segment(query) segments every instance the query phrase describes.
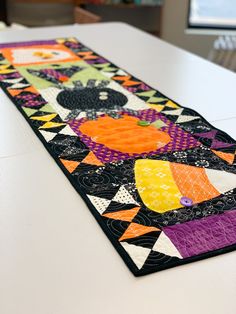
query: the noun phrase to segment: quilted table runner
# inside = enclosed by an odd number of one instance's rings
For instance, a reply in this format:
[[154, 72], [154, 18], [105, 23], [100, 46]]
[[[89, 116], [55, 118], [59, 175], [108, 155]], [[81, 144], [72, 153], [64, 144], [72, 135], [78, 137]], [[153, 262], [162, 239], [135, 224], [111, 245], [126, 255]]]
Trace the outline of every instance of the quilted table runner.
[[138, 276], [231, 251], [236, 248], [236, 141], [223, 132], [213, 127], [195, 111], [181, 106], [169, 98], [123, 70], [85, 46], [74, 38], [4, 44], [0, 44], [0, 85], [23, 115], [31, 127], [82, 198], [110, 240], [134, 275]]

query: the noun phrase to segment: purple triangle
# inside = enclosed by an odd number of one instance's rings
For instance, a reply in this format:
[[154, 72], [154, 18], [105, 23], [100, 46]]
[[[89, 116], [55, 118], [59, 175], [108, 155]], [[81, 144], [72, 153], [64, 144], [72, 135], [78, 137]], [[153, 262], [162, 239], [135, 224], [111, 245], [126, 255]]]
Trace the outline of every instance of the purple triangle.
[[98, 58], [96, 59], [86, 60], [87, 63], [92, 64], [98, 63], [101, 64], [109, 62], [105, 59], [103, 58], [102, 58]]
[[211, 131], [203, 133], [197, 133], [193, 135], [195, 136], [199, 136], [197, 137], [205, 138], [214, 139], [217, 133], [217, 130], [211, 130]]
[[236, 144], [227, 143], [219, 141], [215, 139], [212, 141], [211, 147], [212, 149], [223, 148], [234, 146]]

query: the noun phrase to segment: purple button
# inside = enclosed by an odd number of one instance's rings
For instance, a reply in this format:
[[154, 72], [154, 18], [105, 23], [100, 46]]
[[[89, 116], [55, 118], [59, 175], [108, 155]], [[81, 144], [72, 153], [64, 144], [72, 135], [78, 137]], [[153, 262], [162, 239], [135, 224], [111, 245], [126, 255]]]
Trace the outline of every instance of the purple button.
[[192, 206], [193, 202], [192, 199], [191, 199], [187, 197], [181, 197], [180, 202], [183, 206], [187, 206], [188, 207]]

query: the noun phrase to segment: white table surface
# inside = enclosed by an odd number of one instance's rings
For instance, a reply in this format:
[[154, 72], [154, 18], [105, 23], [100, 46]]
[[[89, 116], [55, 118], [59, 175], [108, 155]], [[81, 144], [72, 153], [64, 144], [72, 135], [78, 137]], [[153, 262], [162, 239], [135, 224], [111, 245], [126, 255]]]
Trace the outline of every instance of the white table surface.
[[[138, 278], [133, 276], [98, 225], [84, 203], [17, 110], [1, 90], [0, 95], [1, 114], [0, 119], [0, 314], [168, 314], [236, 314], [236, 256], [234, 252]], [[23, 31], [0, 32], [0, 42], [6, 42], [74, 36], [96, 51], [181, 104], [195, 109], [217, 127], [223, 129], [236, 138], [235, 74], [228, 71], [122, 23], [106, 23], [97, 25], [69, 26], [53, 28], [32, 29]]]

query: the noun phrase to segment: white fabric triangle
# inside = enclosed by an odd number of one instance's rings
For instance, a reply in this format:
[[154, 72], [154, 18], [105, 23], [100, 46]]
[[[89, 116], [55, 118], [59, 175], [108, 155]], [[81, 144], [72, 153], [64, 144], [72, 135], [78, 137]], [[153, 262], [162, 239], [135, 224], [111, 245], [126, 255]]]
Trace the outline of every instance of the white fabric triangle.
[[129, 255], [138, 268], [141, 269], [145, 262], [147, 258], [151, 251], [151, 249], [146, 248], [127, 243], [128, 242], [121, 242], [121, 244], [126, 251]]
[[120, 68], [116, 73], [116, 75], [127, 76], [128, 76], [128, 74], [122, 70]]
[[114, 74], [113, 72], [109, 72], [101, 71], [102, 74], [107, 77], [111, 78], [115, 75]]
[[11, 83], [17, 83], [21, 82], [24, 78], [20, 77], [21, 78], [10, 79], [6, 79], [2, 82]]
[[217, 170], [211, 169], [206, 168], [205, 170], [209, 180], [214, 187], [221, 193], [224, 193], [235, 188], [236, 188], [236, 174], [231, 173], [224, 171]]
[[43, 130], [39, 132], [43, 135], [43, 136], [47, 142], [48, 142], [54, 138], [57, 134], [57, 133], [50, 132], [44, 131]]
[[82, 112], [78, 115], [77, 119], [85, 118], [86, 117], [86, 113], [84, 111]]
[[135, 204], [139, 206], [139, 205], [134, 199], [130, 193], [128, 192], [124, 186], [121, 186], [120, 188], [113, 199], [112, 200], [119, 203], [126, 204]]
[[184, 115], [180, 115], [177, 120], [176, 123], [181, 123], [188, 122], [194, 120], [199, 119], [199, 117], [193, 116]]
[[108, 207], [111, 202], [111, 201], [106, 199], [94, 196], [88, 195], [87, 195], [91, 202], [100, 214], [102, 215], [103, 213]]
[[[147, 104], [147, 103], [136, 97], [132, 97], [131, 95], [130, 100], [123, 108], [126, 108], [134, 110], [141, 110], [150, 109], [150, 108]], [[132, 98], [132, 102], [131, 100]]]
[[72, 130], [70, 126], [67, 125], [67, 126], [60, 131], [59, 134], [69, 135], [74, 136], [76, 136], [76, 133]]
[[184, 109], [183, 108], [179, 108], [181, 109], [171, 110], [164, 111], [162, 112], [169, 115], [173, 115], [180, 116], [181, 115]]
[[153, 247], [152, 250], [155, 251], [162, 253], [169, 256], [177, 257], [182, 259], [182, 257], [177, 249], [171, 241], [164, 233], [165, 232], [161, 232], [160, 236], [159, 237]]
[[13, 84], [10, 88], [10, 89], [14, 89], [23, 88], [30, 86], [30, 84], [18, 83], [17, 84]]

